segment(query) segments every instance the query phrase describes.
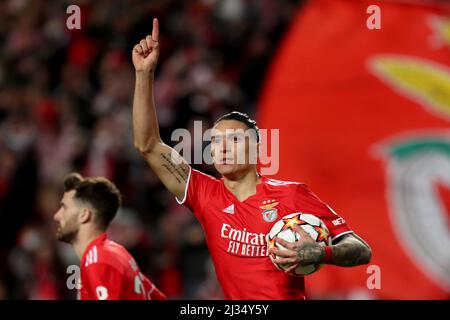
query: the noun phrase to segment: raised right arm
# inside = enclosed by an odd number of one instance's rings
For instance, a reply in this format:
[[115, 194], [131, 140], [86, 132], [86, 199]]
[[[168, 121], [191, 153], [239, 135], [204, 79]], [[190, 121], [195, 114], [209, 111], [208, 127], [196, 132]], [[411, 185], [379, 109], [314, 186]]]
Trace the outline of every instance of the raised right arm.
[[152, 36], [149, 35], [133, 48], [132, 57], [136, 73], [136, 78], [133, 105], [133, 125], [134, 145], [144, 157], [146, 161], [168, 190], [179, 199], [183, 199], [190, 170], [190, 167], [184, 159], [173, 149], [167, 145], [161, 140], [155, 107], [153, 94], [154, 72], [159, 55], [159, 30], [158, 19], [153, 19], [153, 25]]

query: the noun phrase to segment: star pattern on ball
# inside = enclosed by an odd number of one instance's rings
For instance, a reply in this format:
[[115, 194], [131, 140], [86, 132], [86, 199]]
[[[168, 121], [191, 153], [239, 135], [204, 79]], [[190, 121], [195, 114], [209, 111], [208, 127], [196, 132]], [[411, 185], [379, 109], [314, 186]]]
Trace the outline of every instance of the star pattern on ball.
[[[276, 239], [270, 239], [266, 242], [268, 242], [268, 248], [269, 250], [272, 249], [276, 247], [275, 240]], [[272, 253], [269, 254], [274, 258], [277, 257]]]
[[329, 238], [329, 234], [326, 229], [320, 226], [317, 226], [313, 228], [318, 232], [318, 237], [316, 241], [318, 242], [323, 241], [327, 242], [328, 238]]
[[292, 229], [296, 226], [305, 224], [307, 223], [300, 219], [299, 220], [299, 215], [296, 215], [296, 216], [289, 218], [283, 219], [284, 223], [282, 230]]

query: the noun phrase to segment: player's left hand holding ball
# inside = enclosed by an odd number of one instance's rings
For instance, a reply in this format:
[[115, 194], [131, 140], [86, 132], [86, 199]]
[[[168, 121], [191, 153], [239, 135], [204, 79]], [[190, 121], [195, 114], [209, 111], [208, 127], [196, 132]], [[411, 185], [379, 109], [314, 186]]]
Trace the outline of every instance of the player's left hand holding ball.
[[277, 256], [273, 262], [280, 265], [287, 264], [293, 264], [284, 271], [288, 274], [294, 275], [294, 270], [300, 265], [320, 264], [323, 260], [325, 255], [325, 248], [319, 244], [305, 231], [301, 227], [295, 226], [291, 228], [301, 235], [300, 240], [293, 242], [289, 242], [277, 237], [275, 238], [276, 242], [286, 248], [286, 250], [282, 250], [275, 247], [270, 249], [270, 252]]

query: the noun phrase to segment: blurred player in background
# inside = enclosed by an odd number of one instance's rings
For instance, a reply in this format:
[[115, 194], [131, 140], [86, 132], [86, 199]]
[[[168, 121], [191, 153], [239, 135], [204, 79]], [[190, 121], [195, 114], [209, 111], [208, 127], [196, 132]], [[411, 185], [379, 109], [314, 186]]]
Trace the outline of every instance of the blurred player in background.
[[[159, 22], [154, 18], [152, 33], [133, 48], [132, 58], [136, 73], [133, 113], [134, 144], [164, 185], [176, 198], [179, 203], [188, 206], [194, 213], [202, 225], [218, 278], [226, 299], [304, 299], [304, 278], [288, 276], [299, 263], [303, 265], [323, 263], [349, 267], [369, 263], [371, 256], [370, 247], [348, 227], [345, 221], [315, 195], [304, 184], [273, 180], [259, 174], [255, 163], [250, 156], [250, 150], [257, 147], [259, 142], [258, 127], [247, 115], [237, 112], [228, 114], [216, 120], [211, 140], [211, 148], [215, 168], [223, 177], [219, 180], [195, 170], [174, 150], [161, 140], [159, 130], [153, 95], [154, 72], [159, 55]], [[306, 212], [316, 215], [327, 225], [334, 245], [324, 248], [307, 236], [294, 243], [279, 241], [287, 250], [270, 249], [278, 256], [277, 263], [295, 263], [286, 274], [276, 269], [268, 257], [269, 252], [264, 238], [278, 218], [293, 212]], [[246, 163], [237, 163], [238, 154], [245, 154]], [[249, 137], [241, 133], [249, 130], [255, 133]]]
[[58, 240], [71, 244], [80, 260], [81, 276], [81, 285], [80, 296], [81, 300], [149, 300], [154, 299], [158, 300], [165, 299], [165, 295], [159, 291], [149, 279], [142, 274], [135, 260], [124, 247], [108, 239], [106, 231], [110, 223], [115, 216], [121, 202], [121, 194], [114, 184], [105, 178], [84, 178], [80, 175], [75, 173], [66, 177], [64, 184], [64, 195], [61, 201], [61, 206], [54, 216], [54, 218], [58, 225], [56, 236]]

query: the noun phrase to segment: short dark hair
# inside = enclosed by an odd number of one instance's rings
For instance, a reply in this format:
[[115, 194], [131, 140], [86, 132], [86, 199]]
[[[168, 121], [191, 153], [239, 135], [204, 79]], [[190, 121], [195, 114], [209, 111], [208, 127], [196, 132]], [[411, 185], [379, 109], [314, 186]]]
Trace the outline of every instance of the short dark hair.
[[106, 229], [115, 216], [121, 204], [121, 196], [120, 192], [114, 184], [114, 183], [103, 177], [83, 177], [77, 173], [71, 173], [64, 179], [64, 192], [75, 190], [75, 198], [88, 202], [96, 210], [96, 214], [100, 227]]
[[252, 119], [245, 113], [237, 111], [233, 111], [231, 112], [226, 114], [218, 118], [214, 123], [214, 125], [224, 120], [235, 120], [244, 123], [247, 127], [249, 129], [254, 130], [256, 134], [256, 139], [258, 143], [260, 139], [259, 134], [259, 129], [257, 125], [255, 120]]

